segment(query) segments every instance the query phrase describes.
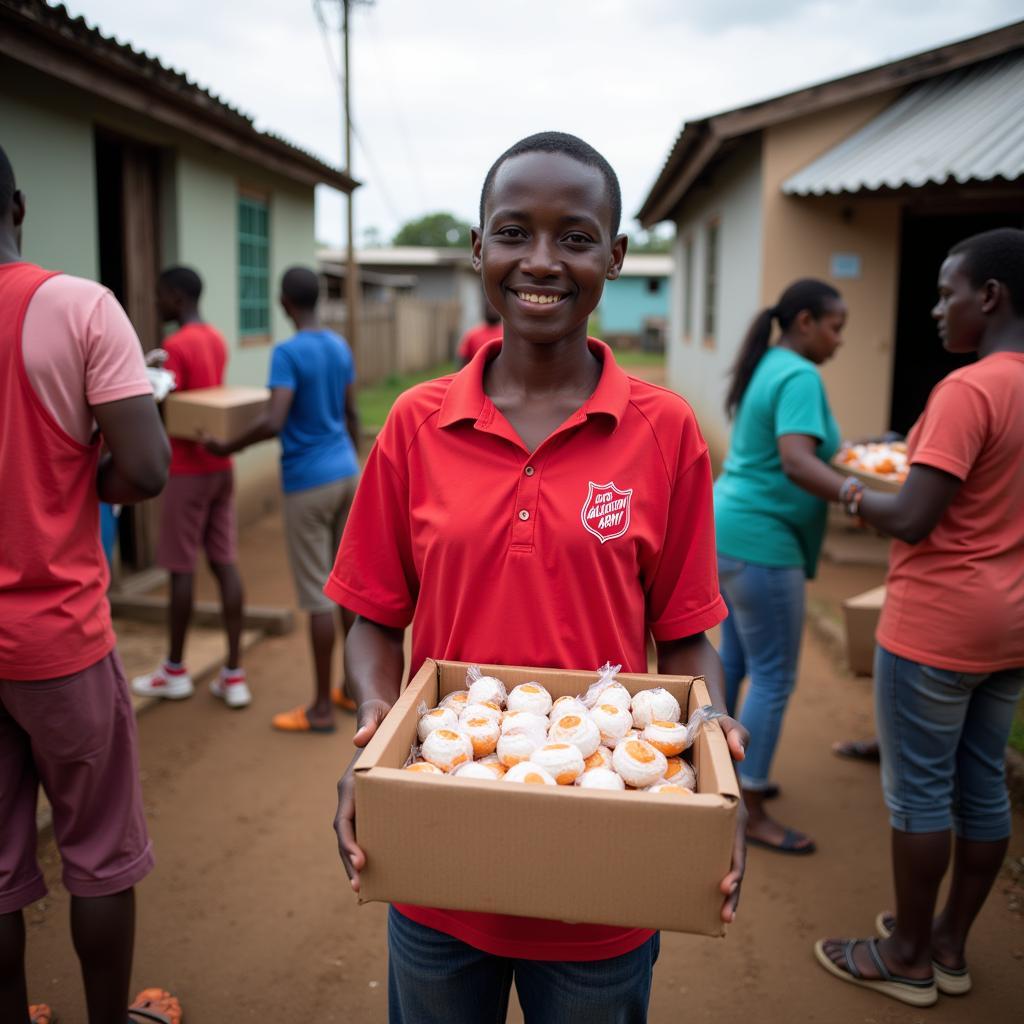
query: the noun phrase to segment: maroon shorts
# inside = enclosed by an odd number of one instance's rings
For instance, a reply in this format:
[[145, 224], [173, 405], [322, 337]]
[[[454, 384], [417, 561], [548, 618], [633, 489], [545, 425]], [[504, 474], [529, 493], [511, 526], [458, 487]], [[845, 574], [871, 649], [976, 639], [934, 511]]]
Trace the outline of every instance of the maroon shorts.
[[158, 564], [173, 573], [190, 573], [194, 571], [200, 543], [210, 562], [216, 564], [233, 564], [236, 559], [236, 528], [234, 502], [233, 471], [229, 469], [213, 473], [176, 475], [171, 476], [163, 493], [160, 532], [157, 555]]
[[134, 885], [152, 870], [154, 860], [145, 820], [140, 782], [135, 718], [120, 658], [115, 650], [82, 672], [56, 679], [33, 681], [0, 681], [0, 914], [17, 911], [45, 895], [46, 887], [36, 859], [38, 790], [40, 782], [52, 806], [54, 835], [62, 858], [64, 885], [73, 896], [94, 897], [113, 895]]

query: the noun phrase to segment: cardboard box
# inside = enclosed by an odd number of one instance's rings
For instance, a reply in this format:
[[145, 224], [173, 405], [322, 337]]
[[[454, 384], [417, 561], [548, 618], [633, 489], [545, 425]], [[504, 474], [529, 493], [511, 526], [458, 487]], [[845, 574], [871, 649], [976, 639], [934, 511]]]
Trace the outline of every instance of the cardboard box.
[[[448, 693], [465, 688], [467, 663], [428, 660], [407, 686], [355, 767], [357, 840], [368, 855], [361, 875], [360, 901], [390, 901], [453, 909], [509, 914], [597, 924], [655, 928], [717, 936], [722, 934], [720, 880], [729, 872], [740, 792], [724, 736], [717, 723], [705, 724], [692, 748], [699, 793], [687, 799], [634, 791], [619, 792], [503, 783], [401, 771], [416, 736], [419, 706], [433, 707]], [[510, 687], [537, 679], [556, 697], [583, 693], [596, 679], [596, 672], [496, 666], [480, 666]], [[621, 674], [616, 678], [632, 692], [659, 685], [676, 695], [687, 717], [710, 700], [703, 678]]]
[[851, 671], [858, 675], [873, 675], [875, 643], [875, 633], [885, 598], [886, 587], [882, 585], [843, 601], [847, 638], [847, 660]]
[[169, 436], [192, 440], [196, 439], [201, 431], [218, 440], [227, 440], [241, 433], [263, 412], [269, 400], [270, 392], [265, 388], [243, 387], [213, 387], [171, 393], [163, 403], [165, 428]]

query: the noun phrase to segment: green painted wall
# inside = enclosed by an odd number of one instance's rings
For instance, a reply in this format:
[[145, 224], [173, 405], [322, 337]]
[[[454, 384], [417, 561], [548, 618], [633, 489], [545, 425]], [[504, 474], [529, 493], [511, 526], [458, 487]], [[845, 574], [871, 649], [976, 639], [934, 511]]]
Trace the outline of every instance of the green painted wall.
[[42, 266], [93, 279], [98, 275], [98, 251], [96, 231], [96, 197], [92, 125], [56, 105], [32, 98], [38, 94], [25, 88], [16, 78], [11, 64], [0, 61], [0, 142], [11, 161], [19, 188], [26, 194], [27, 212], [23, 233], [23, 253], [26, 259]]

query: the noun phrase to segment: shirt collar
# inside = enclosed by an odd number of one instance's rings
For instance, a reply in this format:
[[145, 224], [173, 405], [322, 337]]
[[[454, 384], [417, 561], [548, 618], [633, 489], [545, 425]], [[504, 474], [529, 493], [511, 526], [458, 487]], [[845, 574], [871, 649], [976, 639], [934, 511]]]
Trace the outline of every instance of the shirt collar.
[[[482, 347], [470, 363], [454, 376], [441, 405], [438, 425], [443, 428], [468, 419], [479, 421], [486, 415], [489, 420], [494, 407], [483, 391], [483, 375], [486, 364], [498, 354], [502, 342], [500, 337]], [[610, 348], [598, 339], [588, 338], [588, 347], [601, 360], [603, 365], [597, 388], [579, 410], [580, 420], [595, 414], [609, 415], [618, 426], [628, 405], [630, 391], [629, 379], [615, 360]]]

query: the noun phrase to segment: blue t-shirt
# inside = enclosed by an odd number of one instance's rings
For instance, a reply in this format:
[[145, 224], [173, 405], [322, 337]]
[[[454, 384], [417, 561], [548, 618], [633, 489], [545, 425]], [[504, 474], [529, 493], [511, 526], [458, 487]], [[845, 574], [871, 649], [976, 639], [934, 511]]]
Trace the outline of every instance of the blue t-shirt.
[[776, 439], [787, 434], [808, 435], [817, 439], [816, 455], [827, 462], [840, 446], [840, 431], [829, 407], [823, 383], [815, 364], [786, 348], [772, 347], [759, 363], [740, 402], [723, 471], [715, 485], [714, 496], [717, 547], [720, 554], [755, 564], [772, 567], [802, 567], [808, 579], [814, 576], [826, 527], [827, 503], [797, 486], [784, 475]]
[[280, 435], [283, 490], [287, 493], [309, 489], [342, 479], [359, 472], [356, 451], [345, 421], [345, 394], [354, 377], [354, 366], [351, 351], [346, 341], [331, 330], [321, 329], [300, 331], [290, 339], [275, 346], [272, 355], [268, 387], [288, 388], [294, 392], [290, 411]]

